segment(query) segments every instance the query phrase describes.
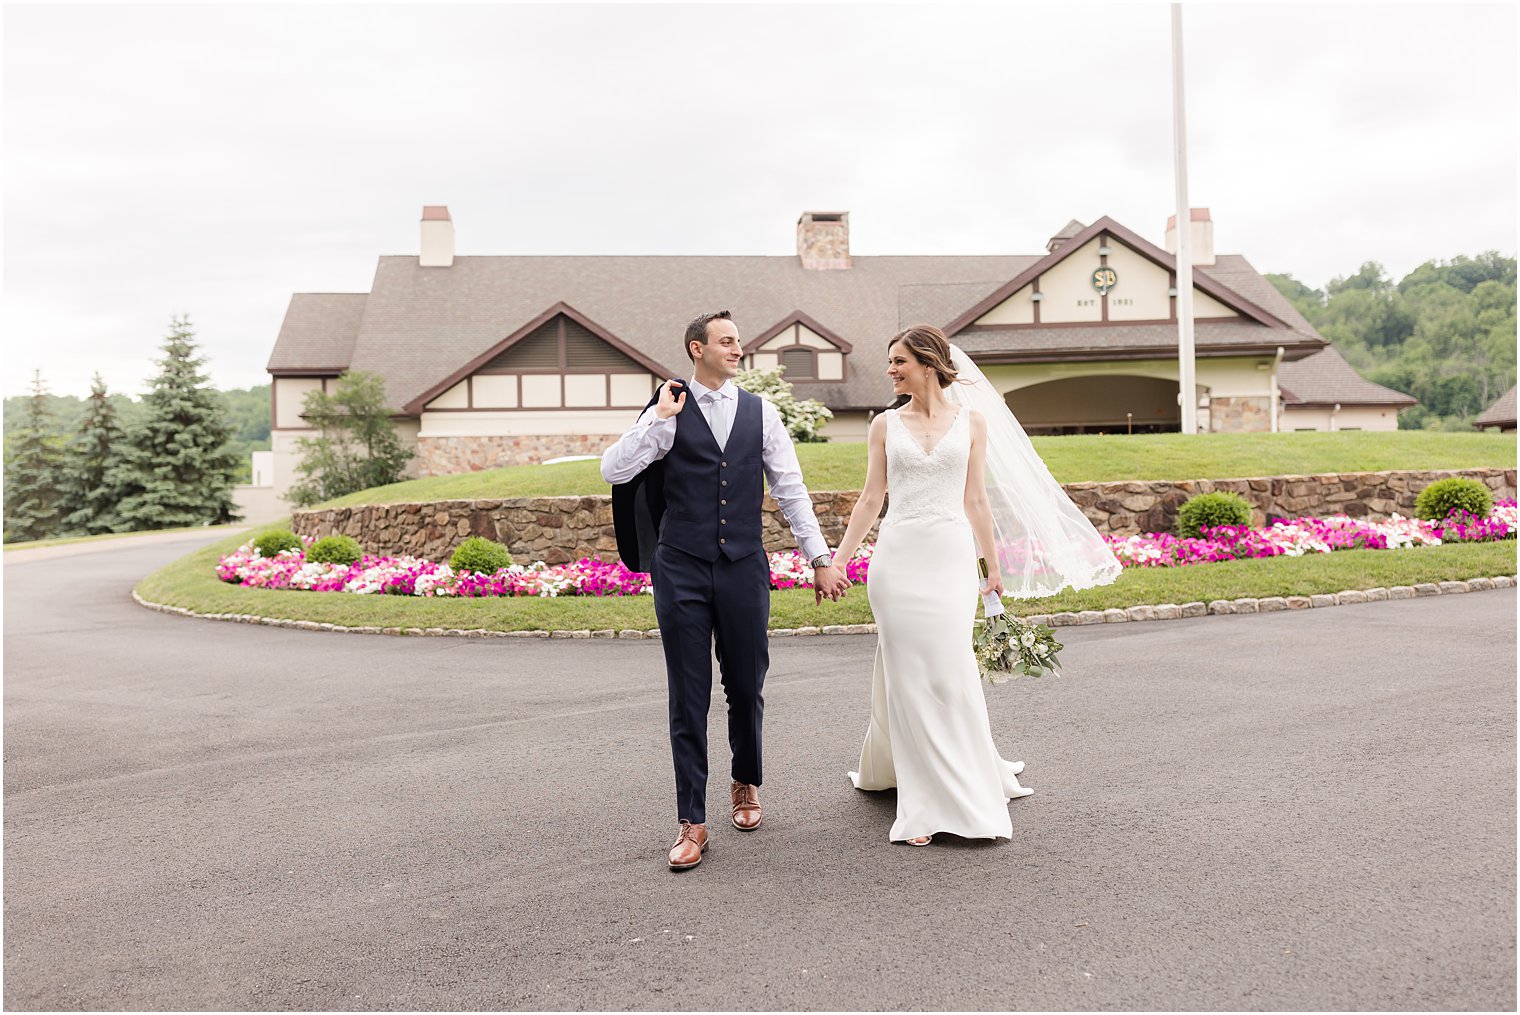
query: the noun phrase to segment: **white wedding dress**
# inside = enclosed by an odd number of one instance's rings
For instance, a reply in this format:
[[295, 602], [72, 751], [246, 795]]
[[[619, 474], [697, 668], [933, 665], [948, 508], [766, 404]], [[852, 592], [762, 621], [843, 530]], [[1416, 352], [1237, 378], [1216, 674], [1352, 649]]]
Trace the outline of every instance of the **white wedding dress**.
[[937, 445], [926, 453], [894, 410], [888, 412], [885, 443], [889, 504], [870, 564], [866, 589], [878, 628], [870, 719], [857, 771], [848, 773], [857, 790], [897, 789], [897, 815], [888, 837], [894, 842], [946, 832], [967, 838], [1012, 838], [1007, 801], [1032, 792], [1017, 783], [1022, 764], [1002, 760], [993, 741], [979, 671], [971, 645], [979, 593], [976, 545], [964, 505], [971, 436], [969, 410], [963, 406]]

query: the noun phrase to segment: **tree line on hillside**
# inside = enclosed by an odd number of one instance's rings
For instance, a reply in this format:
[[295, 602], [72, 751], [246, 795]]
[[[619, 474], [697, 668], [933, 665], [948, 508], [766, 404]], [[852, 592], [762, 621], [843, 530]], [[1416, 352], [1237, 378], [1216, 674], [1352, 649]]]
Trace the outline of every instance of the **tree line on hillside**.
[[121, 399], [111, 397], [98, 373], [72, 430], [59, 430], [39, 371], [17, 419], [6, 418], [4, 542], [224, 523], [238, 519], [231, 492], [242, 462], [230, 444], [234, 426], [223, 400], [208, 385], [188, 318], [175, 318], [163, 346], [158, 372], [136, 413], [124, 413]]
[[1366, 262], [1355, 274], [1331, 280], [1323, 289], [1313, 289], [1286, 273], [1266, 276], [1365, 378], [1417, 398], [1420, 404], [1399, 414], [1400, 429], [1471, 430], [1473, 419], [1516, 382], [1516, 259], [1491, 251], [1474, 258], [1459, 256], [1449, 261], [1426, 261], [1395, 283], [1378, 262]]
[[[270, 384], [245, 388], [216, 390], [231, 429], [228, 445], [241, 462], [237, 482], [244, 483], [252, 481], [250, 453], [271, 448]], [[64, 443], [76, 432], [93, 404], [93, 396], [83, 397], [45, 393], [44, 398], [45, 415], [56, 437]], [[3, 419], [7, 454], [12, 440], [32, 411], [32, 395], [5, 397], [3, 404]], [[118, 421], [124, 429], [130, 430], [143, 419], [145, 402], [120, 392], [111, 392], [106, 397], [113, 407]]]
[[[86, 400], [48, 395], [38, 372], [31, 395], [6, 400], [4, 542], [215, 524], [237, 520], [231, 486], [248, 478], [249, 445], [267, 447], [271, 431], [269, 386], [220, 393], [208, 386], [189, 320], [176, 318], [164, 343], [159, 373], [141, 402], [108, 391], [98, 373]], [[304, 455], [296, 470], [302, 477], [286, 495], [299, 506], [399, 480], [414, 452], [402, 445], [388, 406], [382, 378], [369, 372], [343, 373], [331, 392], [310, 391], [303, 402], [303, 418], [317, 435], [296, 441]]]

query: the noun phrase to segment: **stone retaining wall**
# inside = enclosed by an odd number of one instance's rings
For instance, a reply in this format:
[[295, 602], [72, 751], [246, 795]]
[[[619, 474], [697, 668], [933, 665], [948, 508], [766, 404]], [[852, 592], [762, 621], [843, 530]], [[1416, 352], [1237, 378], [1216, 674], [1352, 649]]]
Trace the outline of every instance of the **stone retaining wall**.
[[[293, 530], [302, 535], [348, 534], [372, 553], [411, 555], [446, 561], [459, 541], [472, 534], [506, 543], [517, 560], [562, 563], [584, 557], [617, 558], [609, 495], [392, 504], [293, 512]], [[1394, 513], [1412, 515], [1415, 495], [1433, 480], [1458, 474], [1483, 481], [1497, 497], [1516, 497], [1516, 470], [1487, 468], [1462, 470], [1400, 471], [1181, 481], [1131, 481], [1066, 484], [1064, 488], [1100, 532], [1120, 534], [1171, 530], [1179, 506], [1198, 492], [1237, 491], [1253, 505], [1253, 523], [1263, 526], [1269, 516], [1344, 514], [1378, 519]], [[832, 546], [840, 541], [859, 492], [814, 492], [813, 498], [825, 537]], [[796, 545], [774, 500], [765, 498], [764, 543], [772, 551]]]

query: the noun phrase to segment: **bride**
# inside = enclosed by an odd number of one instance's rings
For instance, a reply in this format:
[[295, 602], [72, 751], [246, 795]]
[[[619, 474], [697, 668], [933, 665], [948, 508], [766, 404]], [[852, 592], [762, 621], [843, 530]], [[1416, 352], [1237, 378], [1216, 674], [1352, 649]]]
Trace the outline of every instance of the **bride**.
[[866, 592], [879, 628], [869, 724], [853, 784], [862, 791], [897, 789], [897, 815], [888, 838], [924, 847], [937, 832], [972, 838], [1012, 838], [1007, 801], [1034, 792], [1018, 783], [1023, 763], [1003, 760], [995, 747], [971, 642], [978, 598], [978, 547], [987, 564], [989, 591], [1022, 598], [1050, 595], [1066, 587], [1085, 588], [1114, 581], [1121, 567], [1109, 548], [1048, 472], [1004, 402], [976, 366], [935, 327], [922, 325], [901, 331], [888, 346], [888, 371], [899, 405], [877, 416], [869, 427], [867, 480], [835, 556], [849, 561], [879, 514], [889, 490], [891, 502], [872, 557]]

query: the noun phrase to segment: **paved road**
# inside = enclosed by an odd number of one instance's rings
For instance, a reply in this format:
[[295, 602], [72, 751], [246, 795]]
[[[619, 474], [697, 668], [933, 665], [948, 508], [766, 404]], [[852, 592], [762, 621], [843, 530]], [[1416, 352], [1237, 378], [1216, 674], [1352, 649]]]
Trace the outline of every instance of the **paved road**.
[[1515, 1004], [1515, 592], [1507, 591], [1295, 613], [1066, 630], [1068, 677], [990, 690], [995, 735], [1038, 792], [1014, 804], [1015, 841], [911, 848], [887, 843], [891, 796], [857, 794], [846, 781], [866, 719], [871, 638], [777, 640], [769, 683], [767, 825], [748, 837], [719, 825], [706, 863], [681, 875], [663, 869], [663, 852], [674, 831], [658, 643], [429, 640], [335, 635], [186, 620], [137, 609], [127, 597], [134, 578], [197, 544], [193, 540], [34, 563], [5, 560], [5, 1006], [15, 1008], [459, 1009], [1106, 1008], [1512, 1009]]

